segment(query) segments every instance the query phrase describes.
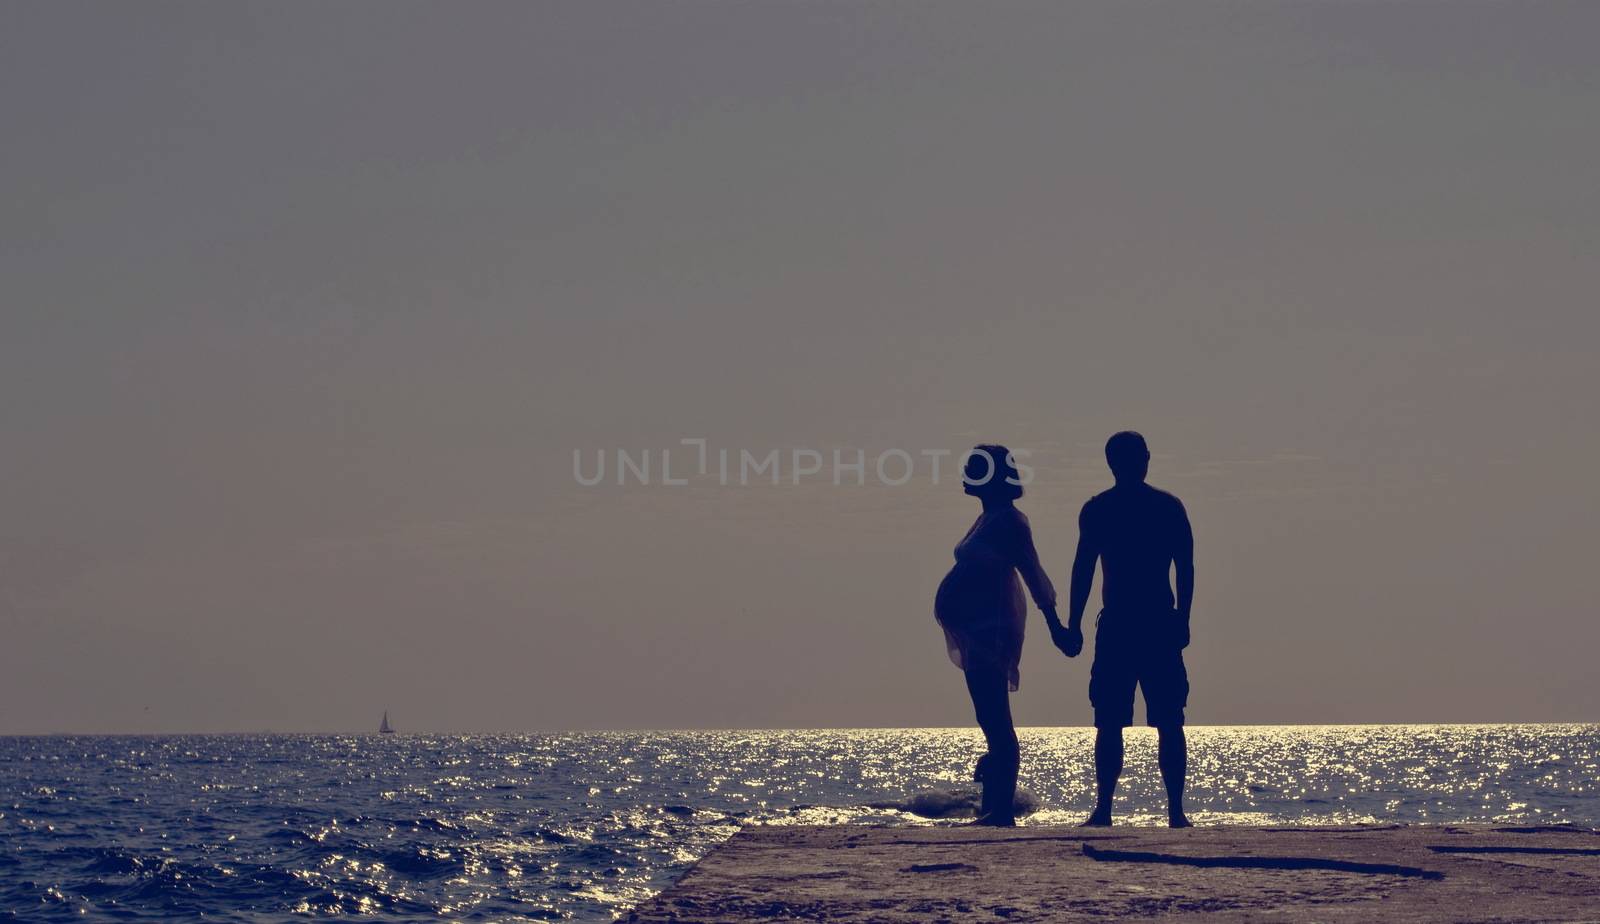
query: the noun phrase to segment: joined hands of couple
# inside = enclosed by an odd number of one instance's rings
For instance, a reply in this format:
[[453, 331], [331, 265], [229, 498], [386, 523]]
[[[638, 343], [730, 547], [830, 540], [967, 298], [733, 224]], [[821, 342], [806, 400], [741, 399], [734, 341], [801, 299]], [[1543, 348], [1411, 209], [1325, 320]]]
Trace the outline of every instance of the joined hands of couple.
[[[1057, 613], [1053, 609], [1044, 611], [1053, 644], [1068, 658], [1076, 657], [1082, 652], [1084, 641], [1080, 620], [1075, 619], [1065, 625], [1061, 622]], [[1179, 610], [1173, 609], [1176, 648], [1180, 650], [1186, 649], [1190, 643], [1189, 619]]]
[[1053, 609], [1044, 611], [1053, 644], [1068, 658], [1076, 657], [1082, 651], [1084, 639], [1079, 622], [1075, 620], [1069, 625], [1063, 625], [1055, 611]]

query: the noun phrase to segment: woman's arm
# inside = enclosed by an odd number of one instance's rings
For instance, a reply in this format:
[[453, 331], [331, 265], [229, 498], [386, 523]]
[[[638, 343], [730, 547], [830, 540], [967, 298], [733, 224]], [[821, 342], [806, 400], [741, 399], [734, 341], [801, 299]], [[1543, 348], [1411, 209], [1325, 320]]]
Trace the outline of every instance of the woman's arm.
[[1027, 585], [1036, 604], [1044, 614], [1053, 644], [1067, 657], [1075, 657], [1082, 649], [1082, 633], [1063, 627], [1058, 614], [1054, 587], [1040, 563], [1027, 520], [1019, 513], [1015, 563], [1018, 571]]
[[1015, 565], [1036, 605], [1045, 614], [1047, 621], [1053, 625], [1059, 623], [1055, 590], [1039, 559], [1027, 519], [1019, 511], [1017, 517], [1017, 530], [1015, 538]]

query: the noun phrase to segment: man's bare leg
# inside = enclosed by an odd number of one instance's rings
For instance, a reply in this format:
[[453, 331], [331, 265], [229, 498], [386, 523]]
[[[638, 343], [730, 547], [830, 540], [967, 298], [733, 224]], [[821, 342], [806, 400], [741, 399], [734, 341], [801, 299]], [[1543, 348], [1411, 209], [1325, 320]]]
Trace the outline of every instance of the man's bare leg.
[[1186, 779], [1187, 757], [1186, 737], [1182, 725], [1158, 728], [1158, 763], [1168, 799], [1169, 825], [1175, 828], [1192, 826], [1183, 809], [1183, 795]]
[[1112, 822], [1112, 807], [1114, 795], [1123, 766], [1124, 748], [1121, 728], [1101, 728], [1096, 730], [1095, 755], [1097, 794], [1096, 808], [1082, 826], [1110, 826]]

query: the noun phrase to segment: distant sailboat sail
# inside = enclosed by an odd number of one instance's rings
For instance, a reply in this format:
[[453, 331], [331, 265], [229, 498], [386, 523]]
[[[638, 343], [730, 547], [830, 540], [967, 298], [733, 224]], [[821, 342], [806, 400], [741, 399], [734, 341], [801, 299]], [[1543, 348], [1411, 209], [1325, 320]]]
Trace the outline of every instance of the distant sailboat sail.
[[388, 717], [386, 709], [382, 718], [379, 730], [380, 734], [392, 734], [396, 731], [391, 726]]

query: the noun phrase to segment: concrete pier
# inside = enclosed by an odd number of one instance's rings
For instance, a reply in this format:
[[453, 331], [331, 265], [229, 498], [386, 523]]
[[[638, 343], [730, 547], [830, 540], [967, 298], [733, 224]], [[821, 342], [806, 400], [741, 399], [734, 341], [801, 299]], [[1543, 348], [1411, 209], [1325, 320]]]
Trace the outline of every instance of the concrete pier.
[[1600, 921], [1600, 833], [1568, 827], [1435, 826], [1135, 828], [1022, 827], [1013, 829], [958, 827], [748, 827], [692, 868], [676, 885], [622, 919], [637, 924], [790, 920], [840, 922], [1074, 921], [1203, 919], [1209, 921]]

